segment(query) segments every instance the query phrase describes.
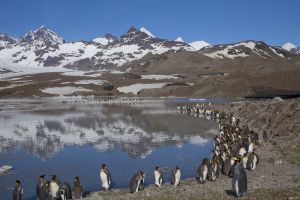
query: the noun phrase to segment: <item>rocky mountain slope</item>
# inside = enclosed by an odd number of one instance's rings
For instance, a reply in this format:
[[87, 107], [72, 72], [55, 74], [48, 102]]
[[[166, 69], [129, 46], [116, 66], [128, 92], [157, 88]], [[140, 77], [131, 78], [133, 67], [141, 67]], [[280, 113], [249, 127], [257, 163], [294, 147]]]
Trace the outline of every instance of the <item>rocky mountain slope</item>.
[[[271, 97], [275, 96], [292, 97], [300, 95], [300, 57], [294, 44], [286, 44], [281, 47], [269, 45], [262, 41], [249, 40], [231, 44], [211, 45], [203, 41], [198, 41], [188, 44], [181, 39], [175, 41], [158, 38], [145, 28], [138, 29], [131, 27], [126, 33], [119, 37], [109, 34], [87, 41], [66, 42], [62, 37], [45, 27], [27, 33], [23, 38], [14, 38], [4, 34], [0, 36], [0, 96], [41, 96], [90, 94], [102, 96], [129, 96], [133, 95], [142, 96], [219, 97]], [[41, 72], [30, 72], [34, 68]], [[77, 70], [72, 72], [66, 72], [66, 70]]]
[[7, 65], [15, 65], [35, 67], [38, 66], [43, 67], [58, 66], [75, 69], [86, 70], [109, 69], [115, 69], [142, 58], [147, 54], [158, 55], [168, 52], [186, 51], [191, 52], [197, 51], [201, 54], [213, 58], [227, 58], [246, 57], [252, 55], [259, 56], [265, 58], [279, 58], [277, 57], [288, 58], [293, 57], [299, 50], [294, 46], [286, 45], [282, 47], [273, 47], [268, 45], [263, 42], [251, 41], [246, 41], [233, 44], [221, 45], [211, 45], [204, 41], [196, 41], [188, 44], [180, 37], [173, 41], [159, 38], [154, 36], [150, 31], [143, 27], [139, 30], [132, 26], [126, 33], [119, 37], [114, 36], [111, 34], [105, 34], [104, 36], [96, 38], [90, 41], [81, 41], [67, 42], [56, 33], [44, 26], [36, 30], [28, 32], [22, 37], [17, 39], [4, 34], [0, 35], [0, 62]]

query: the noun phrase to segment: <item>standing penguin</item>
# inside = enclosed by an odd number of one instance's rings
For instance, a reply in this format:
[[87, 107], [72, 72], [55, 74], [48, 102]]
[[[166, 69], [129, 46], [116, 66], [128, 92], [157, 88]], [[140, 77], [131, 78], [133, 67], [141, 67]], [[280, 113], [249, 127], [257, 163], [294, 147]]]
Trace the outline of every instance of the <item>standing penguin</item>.
[[155, 186], [160, 187], [162, 185], [163, 179], [163, 174], [159, 167], [157, 166], [156, 165], [154, 172], [155, 182]]
[[234, 165], [234, 160], [231, 158], [226, 158], [223, 164], [222, 168], [222, 172], [225, 176], [229, 176], [233, 163]]
[[246, 168], [251, 171], [255, 170], [259, 161], [258, 155], [253, 152], [249, 154], [247, 161]]
[[104, 190], [108, 190], [111, 184], [111, 176], [106, 164], [102, 164], [100, 172], [100, 178], [102, 183], [102, 187]]
[[238, 197], [245, 196], [247, 191], [247, 177], [246, 172], [244, 168], [242, 162], [241, 164], [240, 159], [237, 164], [234, 166], [233, 170], [232, 187], [233, 190], [237, 198]]
[[51, 199], [55, 199], [59, 197], [59, 187], [60, 183], [56, 175], [54, 175], [53, 174], [52, 179], [49, 185], [49, 189], [50, 197]]
[[171, 184], [175, 186], [179, 186], [180, 185], [181, 173], [179, 166], [176, 166], [174, 170], [172, 171], [171, 178]]
[[48, 200], [49, 198], [49, 189], [48, 184], [45, 179], [45, 175], [41, 175], [39, 178], [39, 180], [36, 186], [36, 191], [37, 199], [40, 200]]
[[16, 180], [16, 185], [13, 191], [13, 200], [22, 200], [23, 198], [22, 199], [23, 193], [23, 188], [21, 184], [20, 180]]
[[80, 183], [80, 179], [77, 175], [74, 179], [73, 183], [72, 192], [72, 198], [75, 199], [82, 198], [83, 192], [83, 191], [82, 187]]
[[61, 199], [62, 200], [72, 199], [71, 187], [70, 186], [67, 182], [62, 182], [64, 183], [60, 184], [59, 189], [59, 196]]
[[138, 192], [140, 190], [144, 189], [144, 183], [145, 175], [143, 171], [141, 171], [137, 172], [131, 179], [130, 184], [130, 193]]
[[204, 184], [207, 178], [208, 170], [210, 162], [208, 158], [204, 158], [202, 161], [201, 165], [198, 167], [197, 172], [197, 176], [198, 174], [197, 179], [198, 183]]
[[210, 181], [214, 181], [217, 177], [218, 163], [213, 159], [212, 159], [209, 164], [208, 169], [207, 179]]
[[46, 181], [45, 182], [44, 176], [46, 175], [41, 175], [39, 178], [39, 180], [36, 186], [36, 194], [38, 199], [40, 200], [41, 198], [41, 191]]

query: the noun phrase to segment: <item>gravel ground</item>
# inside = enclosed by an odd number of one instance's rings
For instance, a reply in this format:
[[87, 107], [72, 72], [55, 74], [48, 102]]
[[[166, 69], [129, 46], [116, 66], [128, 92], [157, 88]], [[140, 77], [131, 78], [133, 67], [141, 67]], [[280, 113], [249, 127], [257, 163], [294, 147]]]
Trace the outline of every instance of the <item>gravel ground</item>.
[[[255, 151], [260, 156], [260, 162], [257, 169], [253, 172], [247, 171], [248, 181], [248, 194], [241, 199], [300, 199], [300, 103], [300, 98], [288, 100], [256, 101], [242, 102], [226, 104], [215, 104], [211, 107], [228, 112], [233, 112], [235, 116], [241, 119], [242, 125], [247, 125], [260, 134], [260, 145], [256, 147]], [[152, 199], [172, 200], [181, 199], [236, 199], [231, 194], [231, 179], [227, 177], [223, 176], [214, 182], [207, 182], [203, 185], [199, 184], [193, 179], [182, 180], [181, 186], [175, 187], [167, 183], [159, 188], [152, 185], [146, 187], [144, 190], [134, 194], [129, 194], [128, 189], [116, 189], [105, 192], [97, 192], [91, 193], [87, 199], [111, 200]], [[263, 141], [262, 134], [264, 130], [268, 135], [268, 141]]]

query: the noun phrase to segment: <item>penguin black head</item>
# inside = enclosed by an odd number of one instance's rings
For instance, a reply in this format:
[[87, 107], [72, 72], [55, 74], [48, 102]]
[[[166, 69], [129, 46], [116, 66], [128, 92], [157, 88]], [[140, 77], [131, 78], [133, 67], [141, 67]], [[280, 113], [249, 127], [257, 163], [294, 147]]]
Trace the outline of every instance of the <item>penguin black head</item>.
[[144, 177], [145, 175], [146, 174], [142, 171], [140, 171], [138, 172], [140, 176]]
[[161, 167], [157, 166], [156, 165], [155, 170], [159, 170], [159, 168]]
[[52, 180], [55, 181], [57, 180], [57, 176], [56, 175], [52, 175]]
[[79, 176], [77, 176], [74, 178], [74, 182], [79, 182], [80, 180]]
[[17, 186], [21, 184], [20, 180], [16, 180], [16, 184]]
[[106, 169], [107, 167], [107, 165], [106, 164], [102, 164], [101, 167], [102, 169]]
[[178, 170], [179, 170], [179, 166], [176, 166], [175, 169]]
[[45, 175], [45, 174], [41, 175], [40, 174], [39, 179], [44, 179]]

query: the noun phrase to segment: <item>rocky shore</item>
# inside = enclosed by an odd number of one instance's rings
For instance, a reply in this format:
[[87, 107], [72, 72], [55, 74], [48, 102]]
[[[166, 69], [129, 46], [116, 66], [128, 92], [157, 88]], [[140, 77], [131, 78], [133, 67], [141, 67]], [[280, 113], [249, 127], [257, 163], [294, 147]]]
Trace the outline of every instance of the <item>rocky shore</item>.
[[[240, 199], [300, 199], [300, 98], [294, 99], [284, 100], [277, 98], [267, 101], [244, 101], [235, 103], [217, 104], [210, 105], [215, 109], [222, 111], [235, 113], [233, 115], [240, 119], [242, 125], [247, 125], [259, 134], [260, 145], [256, 147], [255, 151], [260, 157], [260, 162], [257, 169], [251, 172], [247, 170], [248, 180], [248, 195]], [[231, 194], [231, 179], [227, 177], [223, 176], [214, 182], [207, 182], [203, 185], [198, 183], [192, 178], [181, 181], [181, 186], [175, 187], [167, 183], [158, 188], [153, 185], [146, 186], [146, 188], [138, 193], [130, 194], [128, 189], [114, 189], [110, 191], [103, 192], [103, 191], [91, 193], [86, 199], [100, 200], [105, 199], [111, 200], [152, 199], [190, 199], [235, 199]], [[264, 130], [268, 136], [263, 138]]]

